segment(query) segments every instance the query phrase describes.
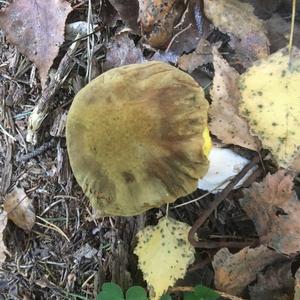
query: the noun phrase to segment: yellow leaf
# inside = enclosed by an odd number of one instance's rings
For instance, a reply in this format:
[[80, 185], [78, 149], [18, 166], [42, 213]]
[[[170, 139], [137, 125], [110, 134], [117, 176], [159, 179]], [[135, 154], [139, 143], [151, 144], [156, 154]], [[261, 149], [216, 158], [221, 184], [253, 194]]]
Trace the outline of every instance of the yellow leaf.
[[263, 147], [270, 150], [280, 167], [286, 168], [291, 166], [300, 152], [300, 76], [300, 51], [294, 47], [294, 56], [289, 66], [289, 58], [287, 49], [282, 49], [271, 55], [268, 59], [258, 62], [245, 73], [241, 76], [240, 85], [242, 100], [240, 106], [240, 111], [242, 115], [248, 119], [252, 134], [259, 137], [263, 145]]
[[144, 278], [147, 282], [150, 292], [150, 300], [158, 300], [165, 291], [176, 282], [177, 279], [184, 277], [187, 268], [194, 260], [194, 249], [188, 241], [188, 233], [190, 229], [190, 226], [186, 224], [170, 218], [162, 218], [156, 226], [148, 226], [146, 227], [138, 233], [138, 243], [135, 249], [135, 253], [139, 259], [139, 268], [143, 271]]

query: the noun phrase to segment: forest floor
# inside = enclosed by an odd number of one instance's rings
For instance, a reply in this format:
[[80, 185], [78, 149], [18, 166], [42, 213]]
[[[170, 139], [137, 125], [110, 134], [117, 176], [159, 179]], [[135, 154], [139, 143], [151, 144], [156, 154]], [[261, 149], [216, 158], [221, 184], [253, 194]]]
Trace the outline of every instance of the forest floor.
[[[13, 191], [26, 197], [27, 212], [17, 216], [24, 221], [22, 229], [9, 220], [4, 232], [3, 240], [8, 252], [0, 270], [0, 299], [95, 299], [104, 282], [113, 281], [125, 289], [133, 285], [148, 287], [137, 265], [137, 257], [132, 253], [136, 243], [136, 232], [148, 225], [155, 225], [160, 217], [166, 214], [166, 207], [155, 208], [135, 217], [115, 217], [95, 218], [88, 200], [74, 178], [68, 158], [65, 135], [66, 118], [73, 99], [77, 92], [91, 80], [105, 71], [123, 65], [153, 60], [168, 62], [189, 73], [204, 89], [210, 101], [209, 91], [213, 83], [215, 69], [210, 45], [217, 45], [220, 52], [233, 68], [242, 74], [254, 61], [250, 47], [239, 47], [230, 32], [216, 26], [204, 14], [202, 1], [191, 0], [183, 6], [178, 5], [176, 13], [187, 16], [179, 27], [174, 26], [178, 20], [162, 20], [171, 12], [161, 12], [159, 21], [164, 30], [158, 29], [158, 41], [152, 33], [141, 26], [147, 15], [138, 11], [138, 1], [97, 0], [67, 0], [72, 8], [66, 20], [64, 39], [47, 75], [41, 75], [41, 65], [35, 64], [25, 55], [35, 44], [27, 46], [9, 42], [8, 37], [16, 27], [10, 28], [0, 20], [0, 65], [0, 203], [3, 204]], [[197, 250], [195, 262], [189, 267], [185, 278], [177, 282], [175, 286], [193, 286], [200, 284], [219, 290], [216, 286], [215, 272], [212, 263], [216, 252], [232, 241], [231, 253], [237, 253], [245, 247], [261, 244], [255, 224], [242, 208], [239, 201], [243, 196], [243, 190], [254, 182], [261, 182], [269, 172], [273, 174], [279, 169], [271, 159], [259, 162], [255, 172], [240, 189], [227, 191], [220, 203], [196, 231], [204, 242]], [[296, 253], [282, 257], [271, 265], [274, 270], [268, 273], [267, 266], [258, 269], [248, 285], [236, 294], [244, 299], [271, 299], [276, 293], [279, 299], [294, 299], [295, 273], [300, 263]], [[290, 1], [254, 1], [249, 1], [255, 8], [255, 14], [261, 21], [266, 31], [265, 35], [269, 42], [268, 51], [272, 53], [287, 45], [291, 21], [291, 10]], [[209, 210], [216, 199], [214, 194], [198, 189], [191, 194], [176, 200], [169, 208], [169, 216], [192, 226], [200, 216]], [[29, 136], [28, 130], [29, 118], [32, 112], [39, 105], [46, 110], [40, 127]], [[256, 158], [256, 152], [224, 141], [224, 145], [250, 161]], [[300, 47], [299, 10], [296, 19], [294, 44]], [[300, 191], [299, 178], [294, 174], [295, 192]], [[199, 200], [180, 207], [174, 206], [198, 198]], [[260, 40], [254, 36], [254, 47], [261, 47]], [[11, 4], [0, 1], [2, 11]], [[236, 27], [242, 27], [241, 18], [236, 17]], [[287, 276], [279, 275], [283, 267], [289, 272]], [[200, 42], [207, 41], [207, 53], [203, 53], [204, 46]], [[174, 299], [181, 299], [180, 293], [173, 293]], [[264, 149], [259, 155], [266, 157], [268, 152]], [[269, 289], [262, 292], [263, 281]], [[157, 1], [153, 1], [153, 9], [157, 9]], [[205, 241], [215, 245], [205, 247]], [[18, 0], [26, 5], [31, 1]], [[221, 142], [214, 135], [213, 142]], [[244, 267], [244, 271], [251, 268], [251, 264]], [[41, 38], [45, 44], [48, 36]], [[164, 33], [169, 35], [166, 41]]]

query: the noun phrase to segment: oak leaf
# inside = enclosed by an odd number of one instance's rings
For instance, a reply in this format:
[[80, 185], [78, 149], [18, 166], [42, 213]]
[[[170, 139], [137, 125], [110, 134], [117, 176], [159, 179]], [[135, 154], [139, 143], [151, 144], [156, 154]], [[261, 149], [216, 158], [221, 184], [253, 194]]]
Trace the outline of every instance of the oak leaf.
[[261, 243], [274, 249], [279, 252], [286, 254], [293, 254], [300, 251], [300, 202], [293, 188], [293, 176], [286, 174], [285, 170], [281, 170], [272, 175], [268, 174], [261, 183], [253, 183], [250, 188], [244, 190], [244, 198], [240, 200], [240, 204], [247, 214], [253, 221], [260, 239]]

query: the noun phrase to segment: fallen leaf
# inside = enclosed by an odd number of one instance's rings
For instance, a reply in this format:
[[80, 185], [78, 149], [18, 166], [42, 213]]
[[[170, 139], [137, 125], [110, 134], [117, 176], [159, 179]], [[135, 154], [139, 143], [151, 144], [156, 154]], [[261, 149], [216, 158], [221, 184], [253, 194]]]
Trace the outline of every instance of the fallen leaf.
[[208, 22], [204, 20], [203, 11], [201, 8], [201, 0], [190, 0], [182, 14], [181, 18], [176, 25], [173, 30], [173, 36], [171, 40], [167, 50], [172, 53], [176, 55], [181, 55], [185, 53], [189, 53], [195, 49], [203, 36], [205, 31], [208, 26]]
[[260, 242], [265, 245], [271, 247], [277, 251], [286, 254], [293, 254], [300, 251], [300, 202], [293, 188], [293, 177], [287, 174], [284, 170], [281, 170], [272, 175], [268, 174], [261, 183], [253, 183], [250, 188], [244, 190], [244, 198], [239, 201], [242, 207], [254, 223], [257, 232], [260, 238]]
[[247, 286], [249, 284], [255, 280], [258, 273], [266, 267], [266, 266], [283, 257], [279, 254], [271, 250], [264, 246], [260, 246], [252, 249], [247, 247], [235, 254], [231, 254], [227, 248], [223, 248], [216, 253], [212, 263], [215, 273], [215, 279], [214, 281], [216, 289], [220, 290], [233, 295], [240, 295]]
[[122, 20], [129, 28], [133, 30], [134, 33], [140, 33], [140, 31], [138, 23], [139, 9], [139, 5], [138, 0], [109, 0], [112, 6], [113, 6], [120, 16]]
[[294, 300], [299, 300], [300, 298], [300, 269], [298, 269], [295, 275], [295, 291]]
[[125, 65], [137, 63], [141, 63], [145, 61], [141, 49], [134, 45], [134, 41], [128, 37], [128, 32], [121, 32], [114, 37], [108, 46], [105, 64], [104, 65], [104, 69], [107, 70]]
[[254, 11], [255, 15], [262, 19], [265, 19], [270, 17], [278, 8], [282, 3], [284, 1], [280, 0], [247, 0], [243, 2], [246, 2], [250, 4], [254, 7]]
[[236, 52], [237, 57], [244, 66], [250, 66], [255, 60], [268, 57], [269, 51], [269, 43], [264, 26], [262, 21], [257, 18], [253, 13], [253, 7], [246, 3], [242, 3], [237, 0], [217, 0], [219, 1], [204, 0], [204, 11], [207, 18], [211, 20], [213, 24], [225, 33], [229, 34], [231, 38], [231, 43]]
[[166, 217], [161, 219], [156, 226], [147, 226], [137, 234], [138, 242], [134, 252], [138, 257], [139, 263], [139, 268], [143, 271], [144, 278], [147, 282], [150, 292], [150, 300], [158, 300], [168, 288], [168, 287], [173, 285], [177, 279], [184, 277], [187, 268], [194, 260], [194, 253], [195, 251], [188, 241], [188, 233], [191, 227], [184, 223]]
[[175, 1], [153, 0], [149, 1], [145, 0], [139, 0], [140, 11], [139, 14], [139, 20], [144, 38], [151, 46], [157, 49], [163, 49], [172, 56], [179, 56], [184, 53], [188, 53], [195, 49], [203, 34], [205, 26], [209, 22], [204, 22], [203, 15], [200, 4], [200, 0], [180, 1]]
[[190, 73], [191, 73], [197, 68], [202, 65], [212, 62], [212, 55], [211, 51], [212, 51], [210, 43], [206, 40], [205, 39], [201, 39], [198, 44], [196, 48], [192, 53], [183, 55], [179, 58], [178, 63], [179, 68]]
[[[288, 44], [289, 40], [290, 33], [291, 27], [291, 22], [277, 14], [273, 14], [271, 18], [267, 19], [265, 22], [265, 27], [267, 31], [267, 35], [270, 42], [270, 50], [272, 53], [280, 49], [285, 47]], [[299, 48], [300, 46], [300, 26], [296, 21], [295, 24], [293, 42], [294, 45]]]
[[258, 62], [240, 77], [240, 88], [242, 98], [240, 104], [240, 113], [248, 120], [252, 134], [256, 136], [261, 140], [263, 148], [269, 149], [280, 167], [287, 168], [291, 166], [300, 154], [300, 125], [299, 121], [300, 115], [300, 84], [300, 50], [294, 47], [293, 52], [293, 56], [290, 63], [289, 55], [287, 49], [283, 49], [271, 55], [267, 59]]
[[291, 261], [284, 261], [273, 265], [268, 266], [264, 272], [260, 272], [257, 276], [257, 281], [255, 285], [249, 287], [251, 300], [286, 300], [293, 299], [294, 289], [294, 279], [291, 270]]
[[209, 110], [210, 121], [209, 126], [211, 133], [215, 135], [224, 143], [238, 145], [253, 150], [259, 150], [259, 144], [256, 138], [251, 135], [249, 130], [249, 126], [246, 120], [238, 114], [239, 102], [241, 97], [238, 85], [239, 74], [225, 61], [219, 53], [216, 47], [213, 47], [213, 62], [215, 71], [215, 75], [213, 81], [213, 86], [211, 92], [212, 103]]
[[37, 66], [41, 80], [42, 87], [45, 87], [49, 69], [58, 53], [59, 47], [64, 42], [64, 32], [65, 20], [72, 9], [69, 3], [64, 0], [19, 0], [13, 2], [6, 8], [1, 11], [0, 18], [0, 26], [5, 33], [8, 40], [17, 47], [19, 51], [31, 60]]
[[80, 261], [84, 258], [90, 259], [96, 256], [98, 252], [98, 250], [94, 248], [88, 243], [86, 243], [77, 250], [73, 255], [74, 259], [77, 262], [75, 263], [80, 263]]
[[9, 253], [4, 243], [3, 237], [3, 233], [6, 227], [7, 223], [7, 214], [4, 210], [1, 214], [0, 212], [0, 268], [1, 268], [3, 263], [6, 259], [6, 254], [10, 254]]
[[[114, 27], [116, 27], [118, 21], [123, 19], [122, 18], [121, 16], [118, 12], [115, 7], [111, 4], [109, 0], [107, 1], [103, 1], [101, 6], [101, 10], [99, 16], [98, 16], [101, 21], [105, 26], [113, 28]], [[123, 1], [119, 0], [118, 2], [126, 3], [128, 1]], [[111, 2], [114, 3], [114, 1]], [[137, 23], [136, 20], [135, 23]], [[137, 25], [138, 24], [134, 25], [137, 26]], [[134, 2], [136, 1], [131, 1]]]
[[32, 200], [27, 196], [23, 188], [19, 188], [15, 186], [12, 191], [5, 196], [4, 205], [4, 209], [7, 213], [10, 220], [14, 222], [17, 226], [21, 228], [27, 232], [30, 232], [35, 222], [35, 216], [34, 209], [32, 204]]
[[184, 4], [180, 1], [172, 0], [168, 1], [160, 0], [138, 0], [139, 4], [139, 15], [138, 19], [140, 24], [142, 33], [147, 41], [151, 46], [155, 48], [162, 49], [166, 48], [168, 44], [172, 37], [173, 29], [181, 15], [184, 8]]

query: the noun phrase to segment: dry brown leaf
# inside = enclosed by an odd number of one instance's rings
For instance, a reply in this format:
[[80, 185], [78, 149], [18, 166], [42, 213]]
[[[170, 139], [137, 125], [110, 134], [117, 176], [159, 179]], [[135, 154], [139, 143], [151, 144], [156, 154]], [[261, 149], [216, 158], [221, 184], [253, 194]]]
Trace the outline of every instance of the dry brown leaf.
[[[265, 21], [265, 25], [267, 32], [268, 37], [270, 41], [270, 49], [272, 53], [275, 52], [280, 49], [286, 47], [287, 43], [288, 44], [291, 26], [291, 22], [285, 18], [282, 17], [278, 14], [273, 14], [271, 18], [270, 18]], [[293, 43], [296, 47], [300, 48], [300, 26], [298, 22], [295, 22], [294, 32]]]
[[168, 44], [172, 37], [173, 29], [181, 15], [184, 7], [183, 3], [176, 1], [180, 5], [175, 5], [176, 0], [163, 1], [165, 0], [138, 0], [139, 4], [139, 17], [138, 19], [144, 36], [148, 42], [151, 46], [157, 48], [162, 49], [166, 48]]
[[294, 287], [294, 283], [295, 281], [291, 270], [291, 266], [292, 262], [289, 260], [281, 262], [272, 265], [267, 267], [267, 268], [264, 272], [260, 272], [257, 277], [257, 283], [253, 286], [249, 287], [251, 300], [286, 300], [293, 299]]
[[121, 32], [115, 36], [109, 44], [105, 62], [104, 69], [107, 70], [125, 65], [137, 63], [141, 63], [145, 60], [142, 53], [141, 49], [134, 45], [134, 41], [128, 37], [128, 32]]
[[8, 40], [17, 47], [19, 51], [33, 61], [38, 68], [42, 86], [45, 87], [49, 69], [58, 53], [59, 47], [64, 42], [64, 32], [65, 20], [72, 9], [69, 3], [64, 0], [19, 0], [13, 2], [6, 8], [1, 11], [0, 18], [0, 26], [6, 34]]
[[5, 196], [4, 209], [7, 213], [10, 220], [14, 222], [17, 226], [21, 228], [27, 232], [30, 232], [35, 222], [35, 216], [34, 209], [32, 205], [32, 201], [25, 193], [23, 188], [19, 188], [15, 186], [12, 191]]
[[168, 46], [168, 51], [176, 55], [181, 55], [184, 53], [189, 53], [196, 48], [199, 42], [202, 37], [204, 32], [208, 26], [208, 22], [204, 20], [203, 13], [201, 7], [201, 0], [190, 0], [187, 5], [180, 19], [176, 25], [173, 32], [173, 36]]
[[292, 254], [300, 251], [300, 202], [294, 190], [293, 177], [287, 174], [284, 170], [281, 170], [272, 175], [268, 174], [261, 183], [253, 183], [250, 188], [244, 190], [244, 198], [239, 201], [242, 207], [254, 223], [261, 243], [273, 248], [277, 251], [286, 254]]
[[201, 39], [198, 44], [197, 47], [194, 52], [187, 54], [182, 55], [179, 59], [178, 62], [178, 66], [183, 70], [189, 72], [187, 73], [192, 73], [195, 69], [202, 65], [212, 62], [212, 55], [211, 51], [212, 51], [210, 43], [206, 40], [205, 39]]
[[233, 295], [240, 295], [247, 286], [249, 284], [256, 279], [256, 275], [268, 265], [281, 258], [283, 256], [271, 250], [264, 246], [260, 246], [251, 250], [248, 246], [235, 254], [231, 254], [227, 248], [223, 248], [216, 253], [212, 263], [215, 273], [215, 278], [214, 282], [217, 289]]
[[[138, 23], [139, 5], [138, 0], [109, 0], [109, 1], [114, 8], [118, 13], [123, 22], [135, 33], [140, 33], [140, 31]], [[106, 6], [105, 8], [104, 6], [103, 10], [107, 10]]]
[[172, 1], [158, 0], [139, 0], [140, 11], [139, 12], [139, 21], [144, 37], [151, 46], [158, 49], [165, 49], [170, 56], [182, 55], [184, 53], [188, 53], [195, 49], [203, 34], [205, 25], [202, 11], [200, 7], [200, 0], [180, 1], [170, 0]]
[[299, 300], [300, 298], [300, 268], [299, 268], [296, 273], [295, 276], [295, 291], [294, 300]]
[[236, 59], [245, 66], [250, 66], [254, 60], [268, 57], [269, 51], [269, 42], [266, 36], [263, 22], [256, 17], [253, 13], [253, 7], [246, 3], [242, 3], [237, 0], [217, 0], [219, 1], [204, 0], [204, 8], [205, 14], [212, 22], [212, 23], [222, 31], [229, 34], [231, 38], [231, 43], [236, 52]]
[[257, 139], [250, 134], [247, 121], [239, 115], [238, 108], [241, 95], [240, 94], [238, 86], [238, 81], [239, 75], [222, 57], [219, 53], [216, 47], [213, 47], [213, 62], [215, 70], [215, 75], [213, 81], [213, 86], [211, 92], [211, 96], [213, 100], [209, 110], [209, 114], [211, 119], [209, 126], [211, 132], [219, 138], [223, 143], [238, 145], [253, 150], [259, 150], [259, 143]]
[[9, 253], [4, 243], [3, 238], [3, 233], [6, 227], [7, 223], [7, 214], [4, 210], [1, 214], [0, 212], [0, 267], [1, 269], [2, 265], [6, 258], [6, 254], [10, 254]]

